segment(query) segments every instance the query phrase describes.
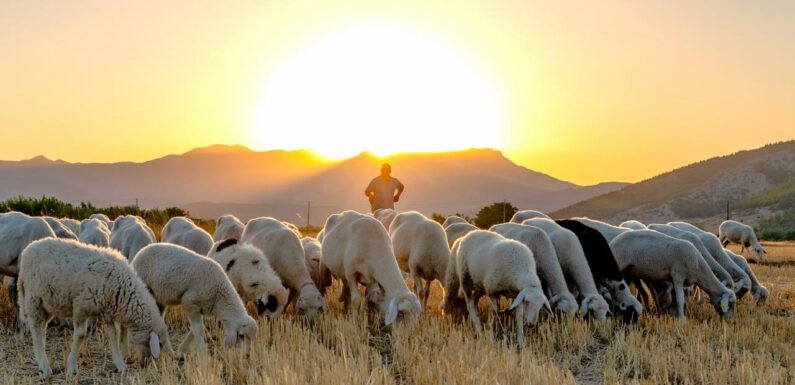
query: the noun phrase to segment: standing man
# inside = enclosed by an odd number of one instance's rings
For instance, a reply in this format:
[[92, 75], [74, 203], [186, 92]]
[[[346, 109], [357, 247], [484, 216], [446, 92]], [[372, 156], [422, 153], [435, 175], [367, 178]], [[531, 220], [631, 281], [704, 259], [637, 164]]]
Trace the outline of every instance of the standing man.
[[394, 209], [394, 203], [399, 201], [401, 195], [404, 190], [404, 185], [398, 179], [391, 177], [391, 166], [385, 163], [381, 167], [381, 175], [371, 180], [363, 194], [368, 197], [371, 206], [371, 212], [381, 209]]

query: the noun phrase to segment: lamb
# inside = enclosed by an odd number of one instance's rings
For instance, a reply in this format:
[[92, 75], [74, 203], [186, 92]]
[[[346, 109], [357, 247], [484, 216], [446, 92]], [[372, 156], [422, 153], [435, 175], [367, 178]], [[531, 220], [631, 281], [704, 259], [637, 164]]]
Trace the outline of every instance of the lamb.
[[68, 228], [74, 234], [78, 236], [78, 238], [80, 234], [80, 230], [81, 222], [74, 219], [64, 217], [60, 219], [61, 223]]
[[114, 225], [115, 221], [110, 220], [110, 219], [107, 215], [100, 213], [96, 213], [91, 215], [90, 215], [88, 219], [97, 219], [102, 221], [105, 222], [105, 223], [107, 227], [112, 229]]
[[[447, 270], [447, 266], [450, 256], [450, 251], [445, 231], [440, 224], [415, 211], [399, 213], [392, 222], [389, 232], [392, 242], [394, 253], [401, 271], [409, 272], [414, 281], [415, 291], [424, 309], [430, 290], [431, 283], [435, 279], [443, 283]], [[423, 279], [427, 282], [423, 288]]]
[[576, 235], [572, 232], [562, 227], [550, 219], [544, 218], [533, 218], [524, 221], [523, 224], [539, 228], [545, 232], [550, 239], [554, 247], [564, 275], [577, 286], [582, 297], [580, 306], [580, 310], [583, 315], [591, 314], [597, 320], [605, 319], [609, 310], [609, 305], [599, 292], [595, 283], [583, 250]]
[[443, 228], [447, 228], [449, 226], [456, 223], [469, 223], [467, 220], [461, 217], [456, 215], [451, 215], [453, 216], [448, 216], [444, 221], [442, 225]]
[[299, 236], [289, 227], [276, 219], [268, 217], [251, 219], [246, 225], [242, 238], [242, 242], [251, 244], [258, 248], [266, 256], [283, 283], [287, 286], [293, 299], [297, 299], [294, 308], [298, 314], [305, 314], [309, 319], [313, 318], [318, 311], [326, 312], [326, 305], [321, 294], [313, 282], [305, 263], [304, 251]]
[[453, 243], [458, 239], [464, 236], [470, 232], [478, 229], [477, 227], [471, 224], [467, 223], [453, 223], [446, 227], [445, 226], [445, 231], [449, 247], [452, 248]]
[[730, 243], [740, 244], [742, 246], [741, 253], [745, 253], [746, 249], [750, 250], [752, 249], [760, 260], [764, 260], [766, 252], [759, 242], [753, 228], [752, 227], [736, 221], [730, 220], [726, 220], [719, 225], [719, 237], [721, 244], [725, 247]]
[[321, 244], [317, 239], [310, 237], [303, 237], [301, 241], [304, 251], [305, 263], [314, 283], [322, 295], [324, 295], [328, 287], [332, 285], [332, 280], [330, 274], [325, 274], [321, 266]]
[[517, 223], [522, 224], [525, 220], [535, 218], [545, 218], [550, 219], [550, 217], [544, 213], [534, 210], [523, 210], [515, 213], [510, 220], [510, 223]]
[[537, 274], [547, 289], [550, 304], [553, 308], [567, 315], [575, 315], [578, 309], [578, 305], [575, 298], [568, 288], [555, 250], [551, 241], [544, 231], [536, 227], [512, 223], [493, 225], [489, 230], [499, 234], [506, 238], [518, 241], [528, 247], [532, 253], [538, 270]]
[[132, 260], [138, 252], [144, 247], [156, 241], [153, 231], [140, 218], [133, 216], [124, 216], [118, 218], [113, 224], [110, 239], [110, 247], [119, 250], [128, 260]]
[[207, 256], [219, 263], [224, 269], [232, 284], [244, 303], [254, 302], [259, 316], [274, 317], [279, 316], [288, 302], [289, 293], [261, 251], [252, 245], [239, 243], [237, 239], [232, 238], [216, 242]]
[[358, 290], [358, 282], [368, 287], [368, 298], [383, 296], [374, 300], [385, 312], [385, 325], [392, 325], [400, 314], [411, 316], [419, 315], [423, 309], [416, 295], [409, 290], [399, 270], [389, 236], [381, 223], [373, 217], [352, 211], [346, 211], [329, 217], [324, 227], [327, 232], [322, 243], [322, 253], [321, 266], [334, 276], [342, 279], [343, 285], [342, 297], [348, 311], [357, 316], [361, 303], [361, 297]]
[[716, 311], [722, 316], [729, 315], [733, 310], [736, 300], [735, 293], [720, 283], [692, 243], [674, 238], [652, 230], [634, 230], [617, 236], [610, 245], [620, 269], [626, 273], [643, 280], [669, 282], [673, 285], [678, 316], [681, 321], [685, 321], [684, 308], [685, 301], [684, 290], [685, 285], [694, 284], [703, 290], [707, 292]]
[[166, 223], [161, 232], [161, 241], [171, 243], [183, 246], [201, 255], [206, 255], [210, 250], [213, 244], [213, 238], [207, 231], [195, 225], [193, 221], [185, 217], [173, 217]]
[[103, 221], [96, 219], [88, 219], [81, 223], [81, 227], [79, 241], [83, 243], [103, 247], [108, 247], [110, 243], [110, 232]]
[[759, 304], [763, 304], [769, 296], [769, 290], [760, 283], [744, 257], [726, 249], [726, 254], [739, 266], [747, 273], [752, 282], [751, 293], [754, 300]]
[[[150, 355], [155, 359], [159, 358], [162, 349], [171, 350], [166, 326], [151, 295], [122, 255], [115, 250], [82, 244], [73, 240], [47, 238], [33, 242], [22, 253], [19, 279], [20, 311], [29, 327], [32, 339], [34, 353], [40, 372], [46, 377], [53, 373], [45, 352], [45, 339], [48, 322], [54, 317], [71, 318], [74, 328], [73, 339], [68, 357], [68, 372], [76, 375], [79, 348], [86, 334], [88, 318], [94, 318], [104, 325], [106, 334], [110, 342], [113, 362], [120, 372], [125, 371], [125, 364], [119, 344], [119, 336], [125, 353], [129, 336], [137, 359], [142, 361]], [[116, 326], [120, 326], [120, 337], [116, 332]]]
[[698, 235], [688, 232], [666, 224], [649, 224], [648, 229], [660, 232], [672, 237], [690, 242], [698, 249], [702, 257], [719, 280], [725, 286], [730, 289], [734, 289], [734, 282], [731, 276], [726, 269], [718, 263], [709, 251], [705, 248], [703, 243]]
[[625, 228], [633, 230], [643, 230], [647, 229], [647, 226], [640, 222], [636, 220], [630, 220], [622, 222], [619, 226], [619, 227]]
[[734, 286], [738, 299], [743, 297], [751, 288], [751, 281], [747, 274], [738, 266], [731, 259], [726, 253], [719, 240], [714, 234], [704, 231], [688, 223], [682, 222], [668, 222], [669, 225], [694, 234], [698, 236], [707, 250], [713, 257], [732, 277], [735, 283]]
[[398, 214], [394, 209], [386, 208], [378, 209], [373, 212], [373, 216], [380, 221], [387, 230], [390, 229], [391, 224], [394, 220]]
[[42, 217], [52, 229], [55, 234], [57, 238], [66, 239], [71, 239], [75, 240], [79, 238], [69, 229], [56, 218], [47, 216]]
[[222, 267], [215, 261], [179, 245], [164, 243], [147, 245], [136, 256], [132, 263], [133, 268], [154, 297], [158, 307], [181, 305], [186, 314], [190, 324], [190, 330], [178, 349], [183, 353], [187, 352], [194, 339], [200, 351], [206, 352], [206, 344], [202, 335], [203, 331], [202, 316], [213, 313], [221, 322], [227, 335], [223, 342], [226, 348], [242, 345], [245, 355], [249, 354], [251, 343], [257, 337], [258, 329], [255, 320], [248, 315], [242, 302]]
[[219, 217], [216, 223], [216, 228], [213, 237], [213, 241], [216, 242], [231, 238], [240, 239], [245, 226], [238, 218], [233, 215], [224, 215]]
[[523, 328], [525, 324], [534, 325], [537, 321], [542, 307], [551, 310], [547, 297], [543, 293], [540, 281], [536, 273], [536, 268], [532, 253], [526, 246], [519, 242], [507, 239], [496, 233], [483, 230], [476, 230], [457, 241], [452, 252], [449, 275], [454, 276], [447, 280], [446, 292], [453, 293], [462, 292], [465, 299], [469, 317], [475, 331], [479, 332], [481, 327], [477, 307], [478, 300], [483, 295], [490, 297], [492, 312], [498, 311], [499, 295], [516, 296], [508, 310], [514, 311], [516, 332], [516, 341], [519, 346], [524, 345]]
[[634, 297], [625, 281], [624, 276], [617, 264], [609, 245], [603, 236], [596, 230], [577, 221], [571, 220], [558, 220], [557, 224], [573, 232], [577, 237], [582, 247], [595, 282], [609, 291], [608, 299], [612, 301], [624, 317], [625, 321], [633, 321], [638, 319], [642, 312], [642, 307], [639, 301]]

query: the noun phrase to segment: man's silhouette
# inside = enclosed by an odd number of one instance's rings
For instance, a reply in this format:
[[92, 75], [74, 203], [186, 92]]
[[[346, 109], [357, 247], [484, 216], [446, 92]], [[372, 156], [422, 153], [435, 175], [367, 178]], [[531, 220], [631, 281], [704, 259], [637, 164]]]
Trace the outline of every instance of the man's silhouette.
[[404, 185], [398, 179], [391, 177], [391, 166], [388, 164], [383, 164], [381, 168], [381, 175], [371, 180], [364, 193], [368, 198], [371, 205], [371, 212], [380, 209], [394, 209], [394, 203], [399, 201], [400, 196], [404, 190]]

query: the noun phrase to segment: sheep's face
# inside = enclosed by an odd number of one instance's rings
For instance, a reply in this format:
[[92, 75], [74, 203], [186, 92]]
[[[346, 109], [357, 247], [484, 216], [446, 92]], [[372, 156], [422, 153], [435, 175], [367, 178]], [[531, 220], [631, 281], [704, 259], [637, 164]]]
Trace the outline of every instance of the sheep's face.
[[[529, 325], [535, 325], [538, 321], [542, 308], [551, 311], [550, 305], [545, 295], [539, 290], [523, 289], [517, 296], [508, 310], [515, 312], [517, 326], [523, 323]], [[523, 316], [523, 320], [517, 317]], [[521, 309], [521, 312], [517, 311]]]
[[263, 316], [271, 318], [274, 318], [280, 315], [284, 308], [287, 304], [289, 296], [289, 291], [281, 286], [274, 288], [268, 293], [262, 297], [256, 300], [257, 312], [259, 316]]
[[719, 296], [715, 296], [711, 301], [715, 309], [721, 317], [728, 316], [732, 314], [735, 308], [736, 300], [736, 295], [732, 292], [726, 292]]
[[749, 277], [745, 276], [735, 282], [735, 293], [737, 298], [742, 298], [745, 294], [749, 292], [751, 288], [751, 282]]
[[611, 291], [616, 312], [622, 316], [626, 322], [632, 322], [638, 319], [642, 312], [642, 306], [635, 296], [630, 291], [628, 286], [624, 280], [619, 281], [606, 281], [606, 285], [609, 289]]
[[766, 287], [762, 286], [759, 287], [753, 291], [753, 299], [760, 305], [765, 303], [769, 295], [769, 291]]
[[319, 312], [326, 312], [326, 305], [322, 296], [314, 285], [310, 285], [304, 287], [301, 291], [300, 295], [296, 303], [296, 313], [300, 315], [304, 315], [306, 318], [311, 319]]
[[399, 315], [413, 318], [421, 314], [422, 310], [420, 302], [414, 293], [409, 292], [400, 294], [391, 299], [387, 308], [385, 316], [385, 324], [390, 325], [397, 321]]
[[130, 334], [130, 342], [132, 346], [132, 352], [134, 359], [142, 365], [146, 364], [150, 358], [157, 360], [164, 350], [170, 353], [171, 348], [169, 343], [167, 330], [163, 326], [163, 330], [155, 331], [150, 330], [132, 331]]
[[765, 254], [766, 256], [766, 252], [764, 249], [761, 245], [759, 245], [753, 248], [760, 260], [764, 260]]
[[593, 295], [588, 295], [583, 298], [580, 308], [582, 315], [589, 315], [597, 320], [605, 320], [609, 311], [609, 306], [602, 296], [597, 294], [591, 294]]
[[250, 352], [251, 345], [258, 335], [258, 327], [255, 321], [249, 316], [247, 315], [236, 324], [230, 327], [224, 342], [226, 349], [230, 349], [239, 346], [243, 348], [244, 353], [248, 356]]
[[578, 305], [574, 296], [569, 293], [561, 293], [563, 294], [558, 294], [549, 299], [549, 302], [553, 309], [568, 316], [572, 316], [575, 315], [578, 309]]

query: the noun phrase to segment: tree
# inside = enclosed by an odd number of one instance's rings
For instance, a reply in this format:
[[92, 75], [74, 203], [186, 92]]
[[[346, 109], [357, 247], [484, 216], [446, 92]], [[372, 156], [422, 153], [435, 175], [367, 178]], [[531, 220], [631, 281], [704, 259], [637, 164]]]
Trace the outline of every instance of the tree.
[[481, 229], [487, 229], [496, 224], [503, 223], [511, 218], [519, 209], [508, 202], [497, 202], [488, 206], [482, 207], [475, 217], [474, 224]]
[[[432, 214], [432, 218], [431, 219], [439, 223], [439, 224], [443, 224], [446, 219], [449, 215], [444, 215], [440, 213], [433, 212]], [[465, 214], [458, 212], [451, 214], [460, 217], [464, 219], [468, 222], [471, 223], [473, 222], [472, 218]]]

